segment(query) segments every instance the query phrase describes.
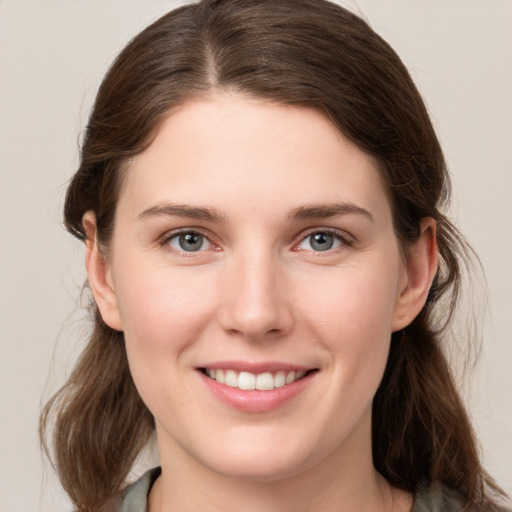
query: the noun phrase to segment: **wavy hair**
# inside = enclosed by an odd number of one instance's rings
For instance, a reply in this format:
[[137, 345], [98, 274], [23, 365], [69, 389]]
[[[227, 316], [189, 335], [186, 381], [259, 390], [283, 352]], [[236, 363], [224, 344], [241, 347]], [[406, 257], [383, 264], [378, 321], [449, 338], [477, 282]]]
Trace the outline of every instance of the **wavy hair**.
[[[325, 0], [206, 0], [170, 11], [135, 37], [118, 56], [100, 86], [83, 141], [79, 168], [69, 184], [64, 210], [65, 227], [80, 240], [87, 238], [81, 220], [87, 210], [95, 211], [99, 244], [108, 249], [113, 230], [116, 205], [122, 185], [126, 161], [149, 147], [164, 117], [183, 102], [223, 89], [283, 104], [312, 108], [324, 114], [347, 137], [376, 160], [390, 193], [395, 233], [404, 249], [418, 238], [421, 219], [428, 216], [436, 219], [440, 264], [424, 308], [409, 326], [393, 335], [388, 364], [373, 403], [373, 455], [375, 468], [393, 485], [412, 492], [437, 480], [456, 490], [465, 505], [493, 503], [493, 494], [501, 492], [480, 464], [475, 437], [443, 352], [444, 329], [450, 322], [459, 297], [461, 270], [471, 254], [461, 236], [443, 213], [450, 196], [450, 184], [443, 154], [424, 104], [403, 63], [389, 45], [360, 17]], [[94, 306], [94, 332], [67, 383], [47, 404], [41, 416], [41, 435], [45, 448], [50, 423], [55, 464], [64, 488], [79, 511], [98, 511], [122, 488], [132, 464], [153, 431], [155, 421], [140, 398], [130, 375], [122, 333], [109, 329]], [[441, 302], [445, 315], [438, 314]]]

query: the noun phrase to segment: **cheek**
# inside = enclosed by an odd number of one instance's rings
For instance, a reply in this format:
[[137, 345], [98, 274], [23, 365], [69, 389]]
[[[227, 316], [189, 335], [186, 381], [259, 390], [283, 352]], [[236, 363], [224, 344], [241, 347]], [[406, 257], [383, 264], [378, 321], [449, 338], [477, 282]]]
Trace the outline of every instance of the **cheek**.
[[323, 337], [329, 339], [337, 345], [336, 338], [343, 333], [343, 341], [349, 345], [360, 345], [363, 339], [369, 343], [376, 342], [384, 336], [387, 339], [391, 333], [391, 327], [395, 305], [397, 298], [397, 283], [398, 269], [391, 264], [386, 267], [379, 265], [354, 266], [349, 268], [342, 268], [322, 278], [317, 276], [308, 281], [316, 283], [310, 294], [303, 294], [306, 314], [311, 319], [318, 319], [318, 328], [327, 334]]
[[336, 275], [331, 275], [321, 288], [317, 285], [307, 301], [307, 317], [312, 324], [312, 329], [319, 337], [330, 355], [336, 381], [343, 384], [344, 393], [349, 391], [366, 400], [371, 400], [381, 380], [387, 360], [391, 336], [393, 315], [397, 294], [398, 264], [394, 267], [391, 262], [386, 269], [384, 265], [369, 265], [340, 269]]
[[[160, 357], [173, 356], [193, 342], [197, 334], [212, 317], [213, 294], [216, 287], [211, 276], [205, 275], [200, 278], [189, 269], [158, 268], [124, 275], [116, 288], [116, 292], [128, 350], [135, 357], [140, 352], [147, 357]], [[137, 268], [134, 264], [131, 268]]]
[[[139, 268], [139, 272], [134, 271], [119, 280], [119, 285], [116, 289], [123, 326], [127, 355], [132, 377], [142, 399], [155, 416], [159, 418], [163, 411], [167, 411], [170, 403], [186, 412], [193, 402], [184, 383], [188, 382], [186, 373], [191, 370], [188, 361], [189, 347], [193, 347], [205, 325], [211, 321], [213, 299], [211, 295], [216, 288], [209, 281], [208, 275], [198, 279], [182, 269], [177, 272], [169, 268], [147, 269], [143, 270]], [[138, 268], [132, 264], [131, 269]]]

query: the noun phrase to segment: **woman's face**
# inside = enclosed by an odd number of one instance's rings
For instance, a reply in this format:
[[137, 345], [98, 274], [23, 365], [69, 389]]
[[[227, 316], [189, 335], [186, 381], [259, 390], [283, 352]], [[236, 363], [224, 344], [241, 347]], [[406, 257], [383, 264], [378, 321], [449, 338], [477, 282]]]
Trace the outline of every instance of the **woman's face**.
[[98, 267], [104, 268], [104, 285], [92, 283], [105, 322], [124, 332], [131, 371], [141, 396], [155, 418], [162, 460], [186, 461], [225, 475], [270, 480], [298, 473], [319, 464], [337, 464], [370, 455], [371, 404], [384, 371], [392, 332], [405, 326], [417, 312], [408, 302], [411, 274], [394, 235], [390, 203], [374, 161], [343, 136], [319, 112], [217, 93], [209, 99], [189, 102], [165, 119], [151, 147], [131, 161], [119, 200], [114, 235], [106, 266], [89, 264], [90, 274]]

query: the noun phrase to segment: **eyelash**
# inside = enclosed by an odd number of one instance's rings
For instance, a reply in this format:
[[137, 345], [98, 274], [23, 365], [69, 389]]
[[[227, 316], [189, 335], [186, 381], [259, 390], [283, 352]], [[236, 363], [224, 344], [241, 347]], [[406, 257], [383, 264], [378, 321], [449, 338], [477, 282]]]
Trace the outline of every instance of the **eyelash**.
[[[177, 238], [181, 235], [197, 235], [202, 237], [214, 248], [219, 247], [211, 241], [209, 236], [197, 229], [188, 228], [184, 228], [179, 230], [166, 233], [159, 241], [159, 246], [165, 246], [169, 247], [171, 240]], [[198, 251], [174, 250], [179, 254], [186, 257], [192, 256], [196, 253], [203, 252], [205, 251]]]
[[[349, 248], [353, 246], [355, 241], [349, 234], [336, 228], [323, 227], [321, 228], [311, 228], [301, 239], [299, 243], [294, 246], [296, 247], [301, 244], [306, 240], [313, 235], [318, 234], [327, 234], [332, 236], [341, 243], [341, 247], [332, 249], [328, 249], [324, 251], [310, 251], [320, 255], [323, 252], [330, 254], [338, 249], [349, 247]], [[299, 251], [302, 249], [294, 249]]]
[[[334, 228], [324, 227], [320, 228], [310, 228], [305, 235], [302, 235], [300, 241], [293, 246], [293, 250], [298, 251], [305, 251], [308, 249], [298, 249], [299, 244], [300, 245], [310, 237], [316, 234], [327, 234], [332, 236], [341, 243], [341, 247], [352, 247], [354, 244], [354, 239], [348, 233]], [[184, 228], [179, 230], [166, 233], [159, 241], [159, 245], [169, 247], [170, 241], [182, 235], [198, 235], [202, 237], [212, 246], [210, 249], [216, 250], [220, 249], [215, 243], [210, 240], [210, 237], [203, 232], [197, 229], [188, 228]], [[185, 257], [189, 257], [205, 251], [202, 250], [194, 251], [178, 250], [174, 251]], [[309, 251], [320, 255], [324, 252], [330, 254], [340, 248], [329, 249], [316, 251], [313, 250]]]

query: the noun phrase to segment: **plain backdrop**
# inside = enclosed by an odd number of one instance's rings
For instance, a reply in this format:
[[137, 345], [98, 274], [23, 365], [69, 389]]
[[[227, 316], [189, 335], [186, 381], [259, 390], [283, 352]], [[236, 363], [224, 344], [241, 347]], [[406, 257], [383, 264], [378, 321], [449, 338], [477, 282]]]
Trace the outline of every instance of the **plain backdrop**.
[[[61, 228], [61, 211], [66, 183], [76, 167], [80, 135], [99, 82], [112, 59], [132, 36], [160, 15], [179, 4], [170, 0], [0, 0], [0, 413], [0, 512], [56, 512], [71, 510], [48, 463], [42, 460], [37, 435], [38, 416], [42, 401], [59, 386], [70, 369], [87, 328], [78, 300], [83, 279], [83, 248]], [[471, 373], [463, 388], [481, 443], [485, 464], [509, 494], [512, 490], [512, 200], [512, 0], [359, 0], [342, 2], [366, 17], [377, 32], [392, 44], [407, 65], [425, 98], [442, 142], [453, 177], [455, 193], [451, 213], [480, 256], [488, 279], [490, 314], [483, 332], [484, 343], [478, 367]]]

